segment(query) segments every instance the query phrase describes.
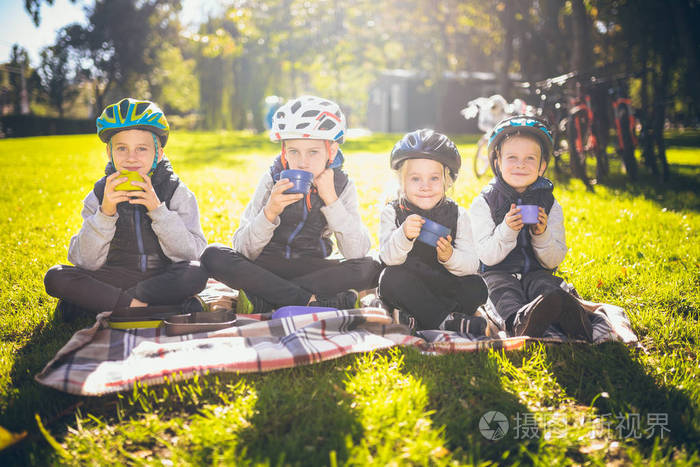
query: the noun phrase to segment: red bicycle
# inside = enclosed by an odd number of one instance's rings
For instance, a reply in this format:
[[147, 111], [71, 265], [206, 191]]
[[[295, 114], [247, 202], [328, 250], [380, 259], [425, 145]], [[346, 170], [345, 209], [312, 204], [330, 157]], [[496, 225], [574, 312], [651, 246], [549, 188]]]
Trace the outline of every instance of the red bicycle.
[[596, 182], [588, 177], [586, 167], [586, 159], [590, 153], [595, 157], [600, 169], [604, 169], [599, 164], [606, 164], [608, 160], [601, 160], [599, 153], [598, 141], [594, 133], [593, 128], [595, 117], [591, 104], [590, 96], [582, 91], [582, 87], [579, 81], [576, 84], [576, 95], [570, 101], [569, 114], [566, 126], [569, 144], [570, 160], [571, 169], [573, 174], [583, 181], [584, 184], [589, 191], [593, 191], [593, 186]]
[[613, 114], [617, 136], [617, 152], [622, 160], [628, 175], [632, 180], [636, 179], [638, 170], [635, 152], [638, 142], [636, 135], [636, 121], [632, 105], [630, 99], [624, 96], [622, 92], [622, 86], [620, 82], [609, 90], [612, 97], [612, 102]]

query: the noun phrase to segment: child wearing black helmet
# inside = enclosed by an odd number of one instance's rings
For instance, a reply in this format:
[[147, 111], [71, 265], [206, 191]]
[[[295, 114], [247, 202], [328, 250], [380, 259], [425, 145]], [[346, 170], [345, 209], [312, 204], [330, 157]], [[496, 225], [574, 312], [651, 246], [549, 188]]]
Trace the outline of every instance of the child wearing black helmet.
[[48, 271], [44, 280], [47, 293], [60, 299], [55, 313], [68, 322], [81, 315], [106, 311], [142, 307], [151, 305], [168, 307], [173, 313], [181, 311], [181, 304], [193, 305], [191, 311], [201, 309], [196, 299], [189, 299], [206, 287], [207, 274], [196, 261], [207, 244], [199, 220], [198, 206], [195, 196], [177, 177], [163, 151], [169, 134], [169, 125], [161, 109], [149, 101], [127, 98], [106, 107], [96, 121], [98, 136], [106, 145], [107, 164], [104, 175], [84, 199], [82, 213], [83, 227], [70, 241], [68, 260], [76, 266], [56, 265]]
[[[562, 207], [553, 196], [553, 183], [543, 176], [552, 151], [552, 135], [545, 121], [532, 117], [518, 116], [502, 120], [492, 131], [489, 140], [488, 151], [491, 167], [495, 177], [473, 202], [470, 211], [473, 233], [480, 262], [480, 271], [488, 287], [490, 306], [486, 306], [487, 311], [496, 310], [489, 315], [500, 327], [511, 335], [542, 336], [550, 325], [558, 325], [569, 337], [592, 340], [592, 326], [586, 313], [576, 299], [562, 288], [563, 280], [552, 274], [567, 254]], [[534, 218], [526, 220], [525, 211], [532, 208]]]
[[386, 305], [400, 309], [400, 319], [412, 329], [439, 329], [479, 335], [485, 334], [486, 320], [473, 315], [477, 308], [487, 300], [487, 288], [478, 274], [478, 260], [472, 239], [470, 220], [466, 210], [447, 197], [445, 191], [455, 182], [462, 160], [455, 144], [446, 136], [428, 128], [407, 133], [393, 148], [390, 160], [391, 168], [398, 172], [400, 187], [399, 196], [384, 207], [381, 213], [380, 230], [380, 257], [386, 266], [379, 279], [379, 296]]

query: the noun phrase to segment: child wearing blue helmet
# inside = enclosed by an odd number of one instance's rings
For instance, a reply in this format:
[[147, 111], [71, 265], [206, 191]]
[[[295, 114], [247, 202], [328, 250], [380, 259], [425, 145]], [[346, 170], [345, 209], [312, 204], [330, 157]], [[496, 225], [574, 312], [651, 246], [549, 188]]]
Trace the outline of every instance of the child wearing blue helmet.
[[[487, 321], [473, 314], [486, 300], [487, 289], [482, 279], [477, 275], [479, 262], [473, 242], [469, 216], [466, 210], [446, 196], [446, 191], [455, 181], [462, 162], [455, 144], [446, 136], [428, 128], [407, 133], [393, 148], [390, 159], [391, 168], [399, 173], [400, 195], [385, 206], [381, 213], [380, 230], [380, 257], [386, 266], [379, 279], [379, 295], [384, 304], [400, 310], [399, 320], [413, 330], [428, 329], [439, 329], [474, 335], [484, 335]], [[443, 232], [432, 233], [429, 229], [436, 228], [434, 222], [444, 227]]]
[[83, 227], [70, 241], [68, 260], [75, 266], [57, 265], [48, 270], [44, 280], [47, 294], [59, 298], [56, 314], [69, 321], [82, 314], [94, 314], [102, 311], [160, 305], [176, 307], [195, 300], [188, 300], [205, 287], [208, 275], [196, 261], [207, 244], [200, 224], [197, 201], [194, 195], [175, 174], [163, 151], [169, 135], [169, 125], [162, 111], [151, 101], [126, 98], [106, 107], [96, 121], [98, 137], [106, 144], [107, 164], [104, 177], [97, 181], [84, 200], [82, 212]]
[[[489, 316], [508, 334], [542, 337], [550, 325], [557, 325], [570, 337], [592, 340], [592, 328], [589, 317], [576, 299], [562, 288], [563, 280], [553, 274], [567, 253], [562, 206], [554, 199], [552, 182], [543, 176], [552, 153], [552, 136], [546, 122], [530, 116], [516, 116], [501, 120], [490, 134], [488, 149], [490, 164], [495, 177], [473, 202], [470, 210], [473, 232], [480, 263], [480, 271], [488, 287], [490, 305], [486, 309], [496, 311]], [[533, 210], [536, 218], [527, 221], [523, 214], [527, 206], [536, 206]]]

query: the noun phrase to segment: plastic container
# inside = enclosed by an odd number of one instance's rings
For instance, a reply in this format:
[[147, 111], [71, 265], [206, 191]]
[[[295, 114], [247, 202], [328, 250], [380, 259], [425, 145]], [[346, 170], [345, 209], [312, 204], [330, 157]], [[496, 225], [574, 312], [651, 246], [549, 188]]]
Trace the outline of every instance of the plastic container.
[[314, 177], [312, 173], [307, 171], [294, 169], [290, 169], [280, 172], [280, 179], [285, 178], [290, 180], [294, 185], [293, 187], [288, 189], [283, 193], [288, 194], [300, 193], [307, 194], [310, 190], [312, 181]]
[[113, 189], [116, 191], [144, 191], [141, 187], [131, 184], [131, 181], [135, 181], [144, 182], [142, 175], [135, 171], [123, 170], [125, 171], [121, 171], [121, 174], [119, 178], [126, 176], [128, 180], [118, 185]]
[[524, 224], [538, 224], [538, 211], [539, 209], [538, 205], [516, 205], [520, 209], [520, 213], [522, 216], [522, 220]]
[[416, 239], [432, 247], [437, 247], [437, 242], [440, 237], [447, 237], [450, 233], [450, 229], [429, 219], [424, 218], [425, 222], [422, 227], [419, 235]]
[[271, 314], [271, 319], [278, 319], [282, 318], [295, 316], [312, 313], [318, 313], [328, 311], [337, 311], [337, 308], [325, 307], [303, 306], [285, 306], [281, 307]]

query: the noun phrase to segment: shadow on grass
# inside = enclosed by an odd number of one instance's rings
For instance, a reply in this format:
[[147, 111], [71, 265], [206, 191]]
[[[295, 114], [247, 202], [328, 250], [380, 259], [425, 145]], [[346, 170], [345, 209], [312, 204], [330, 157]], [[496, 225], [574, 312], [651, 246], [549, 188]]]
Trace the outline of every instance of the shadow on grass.
[[[641, 437], [636, 438], [642, 451], [648, 454], [652, 451], [654, 442], [657, 438], [662, 446], [666, 443], [673, 446], [682, 445], [690, 452], [697, 451], [700, 435], [697, 417], [698, 406], [678, 389], [661, 387], [646, 371], [642, 364], [633, 357], [632, 350], [622, 343], [611, 342], [593, 346], [579, 345], [551, 346], [547, 348], [547, 356], [552, 374], [568, 395], [584, 405], [589, 406], [594, 403], [600, 415], [608, 420], [609, 426], [618, 438], [634, 438], [633, 425], [637, 420], [623, 420], [616, 417], [629, 413], [631, 418], [639, 417]], [[657, 427], [646, 423], [659, 416]], [[608, 398], [596, 397], [605, 392], [609, 394]], [[661, 423], [667, 415], [667, 423]]]
[[13, 432], [27, 431], [27, 438], [13, 446], [0, 452], [0, 465], [41, 465], [54, 450], [46, 442], [39, 430], [34, 418], [37, 413], [43, 424], [51, 429], [60, 421], [66, 417], [73, 416], [77, 407], [83, 404], [83, 398], [58, 391], [41, 385], [34, 380], [34, 376], [41, 371], [48, 362], [79, 328], [92, 324], [88, 320], [68, 325], [62, 322], [50, 321], [47, 325], [36, 328], [29, 339], [14, 356], [14, 364], [10, 372], [12, 393], [6, 394], [3, 403], [6, 407], [0, 412], [0, 425]]
[[[516, 396], [505, 390], [502, 386], [496, 360], [487, 352], [459, 353], [427, 358], [416, 350], [411, 348], [402, 348], [405, 358], [405, 370], [421, 381], [427, 386], [430, 400], [429, 408], [435, 411], [431, 418], [436, 427], [444, 426], [447, 446], [453, 453], [455, 458], [461, 462], [478, 464], [484, 461], [490, 461], [503, 465], [518, 461], [521, 451], [538, 452], [539, 438], [516, 440], [517, 432], [515, 428], [516, 418], [530, 412], [528, 408], [520, 402]], [[506, 416], [510, 429], [502, 439], [489, 440], [480, 432], [479, 425], [481, 417], [490, 411], [497, 411]]]
[[342, 465], [348, 459], [347, 440], [361, 438], [363, 428], [350, 408], [351, 398], [343, 389], [346, 371], [355, 360], [356, 355], [349, 355], [339, 359], [263, 374], [249, 375], [246, 380], [253, 385], [258, 397], [255, 408], [255, 415], [251, 418], [249, 427], [240, 432], [241, 445], [246, 449], [246, 456], [252, 463], [259, 462], [275, 465], [329, 465], [331, 451], [335, 451], [338, 463]]

